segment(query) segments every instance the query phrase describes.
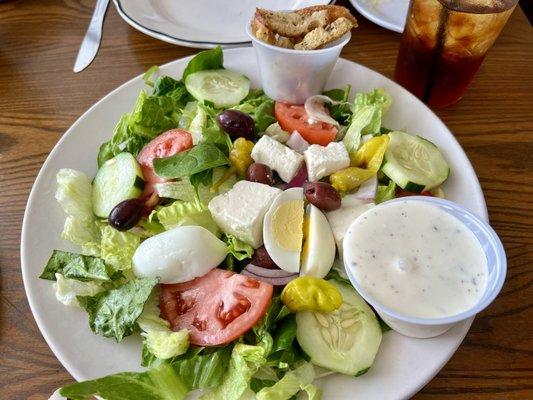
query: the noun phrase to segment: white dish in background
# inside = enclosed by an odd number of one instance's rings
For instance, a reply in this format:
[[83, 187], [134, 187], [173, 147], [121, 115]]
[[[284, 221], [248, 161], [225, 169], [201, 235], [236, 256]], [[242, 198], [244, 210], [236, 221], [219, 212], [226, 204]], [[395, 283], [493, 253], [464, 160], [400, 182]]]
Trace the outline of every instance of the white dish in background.
[[350, 0], [350, 2], [361, 15], [378, 25], [390, 30], [401, 33], [403, 31], [409, 6], [409, 0]]
[[256, 7], [278, 10], [296, 9], [315, 5], [328, 4], [330, 0], [178, 0], [113, 0], [120, 16], [129, 24], [136, 29], [159, 40], [187, 47], [202, 48], [210, 48], [220, 45], [224, 47], [240, 47], [250, 45], [250, 40], [245, 31], [245, 27], [253, 15]]
[[[38, 278], [53, 249], [77, 250], [59, 239], [65, 216], [54, 198], [56, 186], [55, 174], [61, 168], [76, 168], [92, 176], [96, 173], [96, 158], [100, 144], [108, 140], [119, 117], [132, 109], [139, 92], [145, 86], [140, 75], [110, 93], [92, 107], [73, 124], [52, 151], [39, 173], [29, 198], [23, 224], [21, 243], [22, 270], [26, 292], [33, 314], [44, 337], [54, 353], [67, 370], [78, 380], [91, 379], [116, 372], [140, 370], [141, 341], [139, 337], [129, 337], [120, 344], [92, 333], [84, 310], [66, 307], [57, 301], [50, 282]], [[324, 398], [329, 400], [362, 399], [396, 400], [409, 398], [437, 374], [459, 346], [471, 325], [472, 319], [468, 319], [437, 338], [420, 340], [405, 337], [393, 332], [386, 333], [375, 363], [368, 373], [357, 378], [337, 374], [319, 380], [317, 384], [324, 389]], [[326, 88], [343, 87], [349, 83], [360, 92], [383, 86], [395, 100], [384, 119], [384, 127], [404, 129], [411, 133], [425, 136], [439, 147], [451, 166], [451, 174], [444, 187], [446, 197], [468, 208], [484, 219], [488, 220], [485, 202], [478, 180], [466, 155], [452, 134], [430, 109], [407, 91], [392, 81], [365, 67], [339, 58]], [[254, 53], [252, 48], [225, 50], [225, 67], [247, 74], [255, 88], [261, 83]], [[160, 73], [180, 77], [190, 57], [161, 66]]]

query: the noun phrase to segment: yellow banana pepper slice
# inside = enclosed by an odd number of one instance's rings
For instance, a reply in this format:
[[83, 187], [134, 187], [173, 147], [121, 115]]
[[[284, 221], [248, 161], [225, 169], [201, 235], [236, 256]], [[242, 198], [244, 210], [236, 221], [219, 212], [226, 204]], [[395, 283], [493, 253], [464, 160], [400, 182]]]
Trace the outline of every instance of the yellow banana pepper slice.
[[293, 280], [287, 284], [282, 292], [281, 297], [283, 304], [293, 312], [309, 311], [326, 312], [331, 312], [337, 309], [342, 305], [343, 301], [341, 293], [334, 285], [323, 279], [311, 276], [303, 276]]

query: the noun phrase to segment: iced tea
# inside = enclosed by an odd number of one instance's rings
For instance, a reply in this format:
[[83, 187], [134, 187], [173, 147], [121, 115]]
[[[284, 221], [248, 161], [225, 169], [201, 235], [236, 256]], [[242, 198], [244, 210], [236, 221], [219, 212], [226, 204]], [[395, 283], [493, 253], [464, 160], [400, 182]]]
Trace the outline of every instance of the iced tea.
[[518, 0], [411, 0], [405, 28], [401, 41], [395, 73], [395, 80], [429, 105], [436, 108], [451, 105], [461, 98], [488, 51], [498, 36], [512, 12]]

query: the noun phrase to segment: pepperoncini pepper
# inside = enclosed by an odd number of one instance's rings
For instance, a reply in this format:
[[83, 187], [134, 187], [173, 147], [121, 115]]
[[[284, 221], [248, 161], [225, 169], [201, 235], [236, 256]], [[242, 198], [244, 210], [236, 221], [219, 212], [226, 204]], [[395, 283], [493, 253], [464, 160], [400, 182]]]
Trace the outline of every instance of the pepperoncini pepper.
[[340, 191], [349, 191], [355, 189], [365, 181], [369, 179], [377, 173], [380, 167], [390, 139], [388, 135], [381, 135], [373, 138], [364, 144], [356, 151], [350, 154], [351, 166], [336, 172], [330, 175], [330, 182], [334, 188]]
[[281, 297], [283, 304], [293, 312], [309, 311], [326, 312], [331, 312], [339, 308], [343, 302], [342, 295], [336, 287], [327, 281], [323, 279], [311, 276], [303, 276], [293, 280], [287, 284], [282, 292]]
[[228, 179], [233, 175], [237, 174], [244, 177], [248, 168], [253, 162], [251, 155], [254, 143], [241, 137], [234, 141], [232, 149], [229, 154], [230, 168], [223, 177], [213, 184], [211, 189], [213, 192], [217, 192], [219, 187]]

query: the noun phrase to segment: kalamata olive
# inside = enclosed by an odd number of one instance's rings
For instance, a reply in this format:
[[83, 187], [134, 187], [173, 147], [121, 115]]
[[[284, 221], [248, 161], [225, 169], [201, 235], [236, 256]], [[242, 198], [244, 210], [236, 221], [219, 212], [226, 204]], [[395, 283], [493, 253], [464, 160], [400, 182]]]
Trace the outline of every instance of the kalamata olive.
[[306, 182], [303, 187], [306, 199], [312, 204], [322, 210], [327, 211], [331, 211], [340, 208], [341, 204], [341, 198], [339, 194], [335, 188], [328, 183], [324, 182]]
[[274, 181], [273, 171], [267, 165], [259, 163], [252, 163], [248, 168], [246, 172], [246, 178], [248, 181], [262, 183], [268, 185], [273, 185]]
[[108, 217], [108, 221], [111, 226], [120, 231], [126, 231], [134, 227], [142, 217], [145, 211], [145, 206], [143, 202], [138, 199], [128, 199], [130, 200], [125, 200], [117, 204], [111, 211]]
[[241, 137], [249, 137], [253, 134], [255, 123], [253, 119], [249, 115], [237, 110], [228, 109], [222, 112], [217, 116], [217, 120], [220, 126], [229, 134], [234, 138]]
[[260, 247], [254, 251], [254, 253], [252, 257], [251, 263], [259, 267], [261, 267], [269, 269], [278, 269], [278, 267], [273, 261], [264, 246]]

